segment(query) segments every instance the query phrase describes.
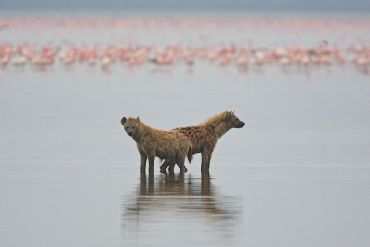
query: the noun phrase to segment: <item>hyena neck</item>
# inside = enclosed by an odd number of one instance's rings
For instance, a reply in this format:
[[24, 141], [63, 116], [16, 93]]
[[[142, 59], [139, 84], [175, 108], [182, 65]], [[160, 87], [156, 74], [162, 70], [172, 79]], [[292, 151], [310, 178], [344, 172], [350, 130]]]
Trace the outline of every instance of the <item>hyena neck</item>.
[[144, 135], [145, 135], [146, 131], [146, 129], [149, 127], [147, 126], [142, 123], [141, 122], [138, 126], [136, 131], [134, 135], [133, 134], [133, 139], [138, 143], [142, 143]]
[[228, 127], [225, 121], [228, 116], [230, 113], [229, 111], [225, 111], [223, 112], [218, 114], [210, 118], [204, 122], [203, 123], [202, 125], [211, 128], [214, 132], [214, 133], [217, 137], [218, 138], [222, 137], [229, 129], [230, 131], [230, 127]]
[[214, 127], [214, 132], [218, 139], [222, 137], [225, 133], [229, 131], [231, 128], [227, 126], [228, 125], [224, 122], [220, 122], [219, 124]]

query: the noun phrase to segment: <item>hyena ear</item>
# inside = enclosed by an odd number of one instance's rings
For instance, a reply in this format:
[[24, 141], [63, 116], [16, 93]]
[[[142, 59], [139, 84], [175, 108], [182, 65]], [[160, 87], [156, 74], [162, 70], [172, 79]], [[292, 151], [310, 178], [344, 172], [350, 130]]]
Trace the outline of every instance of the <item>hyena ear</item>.
[[136, 119], [139, 124], [140, 122], [140, 120], [139, 115]]
[[121, 124], [124, 125], [127, 120], [126, 116], [125, 118], [124, 116], [121, 120]]
[[229, 111], [226, 117], [226, 121], [229, 121], [231, 119], [232, 113], [233, 112]]

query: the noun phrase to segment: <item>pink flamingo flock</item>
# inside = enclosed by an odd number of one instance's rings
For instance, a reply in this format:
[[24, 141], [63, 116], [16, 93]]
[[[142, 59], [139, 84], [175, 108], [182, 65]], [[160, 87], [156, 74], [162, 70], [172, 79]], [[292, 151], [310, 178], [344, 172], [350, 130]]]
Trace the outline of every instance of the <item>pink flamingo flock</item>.
[[[237, 44], [233, 43], [218, 45], [184, 45], [177, 43], [169, 44], [165, 46], [147, 45], [134, 45], [125, 45], [117, 43], [108, 43], [104, 45], [85, 45], [73, 44], [61, 45], [57, 42], [41, 44], [0, 42], [0, 68], [14, 66], [18, 67], [31, 66], [44, 69], [59, 64], [67, 66], [74, 66], [78, 64], [86, 64], [90, 66], [99, 66], [106, 71], [115, 64], [120, 64], [130, 67], [152, 64], [159, 66], [170, 66], [181, 64], [188, 66], [194, 66], [199, 63], [206, 62], [224, 67], [233, 66], [245, 71], [250, 66], [256, 66], [277, 65], [285, 67], [310, 67], [345, 65], [350, 64], [363, 73], [370, 74], [370, 47], [366, 33], [361, 45], [353, 45], [347, 48], [339, 48], [324, 42], [317, 46], [309, 48], [296, 46], [287, 46], [267, 48], [245, 44]], [[152, 32], [160, 29], [183, 30], [199, 30], [203, 32], [209, 30], [227, 30], [231, 29], [241, 32], [248, 30], [252, 33], [256, 30], [263, 30], [279, 31], [294, 30], [294, 34], [303, 30], [311, 30], [344, 32], [356, 30], [360, 33], [370, 30], [370, 21], [366, 18], [359, 18], [348, 21], [319, 20], [311, 18], [301, 19], [280, 18], [274, 19], [262, 19], [254, 18], [246, 19], [242, 17], [228, 18], [201, 17], [195, 18], [184, 17], [170, 18], [161, 18], [157, 16], [153, 16], [146, 18], [129, 17], [121, 18], [57, 18], [53, 19], [43, 18], [0, 18], [0, 31], [5, 32], [14, 30], [18, 33], [22, 30], [36, 30], [46, 33], [51, 30], [68, 29], [81, 30], [101, 28], [105, 30], [148, 30]]]
[[353, 46], [343, 50], [323, 44], [313, 48], [287, 47], [278, 47], [273, 49], [253, 47], [249, 45], [244, 46], [240, 46], [232, 44], [228, 45], [210, 46], [185, 46], [177, 44], [160, 47], [149, 45], [132, 45], [128, 46], [122, 45], [93, 46], [81, 45], [82, 46], [73, 45], [59, 46], [51, 44], [46, 44], [39, 47], [26, 43], [16, 45], [8, 43], [2, 43], [0, 46], [0, 66], [5, 67], [12, 65], [17, 67], [24, 66], [28, 64], [38, 67], [49, 67], [58, 63], [68, 66], [80, 64], [87, 64], [91, 66], [100, 65], [103, 69], [107, 69], [114, 64], [119, 63], [129, 66], [138, 66], [150, 63], [160, 66], [169, 66], [182, 63], [188, 66], [192, 66], [200, 61], [205, 61], [222, 66], [235, 66], [240, 69], [246, 69], [250, 66], [254, 65], [261, 66], [275, 64], [283, 66], [291, 66], [295, 65], [304, 66], [322, 66], [352, 64], [357, 67], [366, 68], [370, 68], [370, 47], [366, 46]]

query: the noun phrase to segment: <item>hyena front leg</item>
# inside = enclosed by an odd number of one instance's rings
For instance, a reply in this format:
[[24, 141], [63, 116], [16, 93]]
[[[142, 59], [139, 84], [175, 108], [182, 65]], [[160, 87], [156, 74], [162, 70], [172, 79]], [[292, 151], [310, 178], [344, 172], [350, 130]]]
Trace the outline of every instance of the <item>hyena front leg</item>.
[[140, 151], [141, 162], [140, 167], [140, 172], [145, 174], [146, 164], [147, 159], [147, 155], [143, 152]]
[[205, 157], [206, 157], [205, 162], [205, 170], [203, 171], [207, 172], [209, 171], [210, 163], [212, 155], [212, 153], [208, 153], [210, 154], [206, 154]]
[[205, 164], [207, 163], [205, 154], [203, 151], [201, 155], [202, 156], [201, 167], [201, 171], [202, 173], [205, 172]]
[[154, 162], [155, 156], [150, 156], [148, 157], [149, 163], [149, 174], [154, 174]]
[[210, 163], [213, 151], [215, 146], [213, 145], [211, 146], [206, 147], [202, 153], [202, 162], [201, 171], [203, 172], [207, 172], [209, 171]]
[[202, 153], [202, 157], [201, 172], [204, 173], [209, 171], [210, 162], [211, 156], [211, 154], [206, 153]]

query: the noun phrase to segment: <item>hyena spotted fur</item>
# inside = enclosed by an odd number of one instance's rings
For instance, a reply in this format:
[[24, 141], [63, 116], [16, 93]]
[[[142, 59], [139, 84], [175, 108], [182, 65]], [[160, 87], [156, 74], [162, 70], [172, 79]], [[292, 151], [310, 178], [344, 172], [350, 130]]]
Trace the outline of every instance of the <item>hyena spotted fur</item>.
[[159, 157], [160, 159], [164, 159], [171, 163], [176, 164], [180, 167], [180, 172], [183, 173], [185, 168], [184, 163], [187, 155], [190, 164], [192, 157], [192, 148], [190, 139], [180, 132], [174, 131], [165, 131], [148, 126], [140, 121], [139, 117], [135, 118], [131, 117], [127, 118], [123, 116], [121, 123], [128, 135], [135, 140], [141, 158], [140, 173], [145, 173], [147, 158], [149, 162], [149, 172], [154, 173], [154, 161], [155, 157]]
[[[208, 172], [209, 170], [211, 157], [217, 143], [218, 139], [222, 137], [228, 131], [233, 128], [241, 128], [246, 124], [236, 116], [234, 112], [230, 111], [225, 111], [220, 113], [200, 124], [192, 126], [175, 128], [174, 131], [181, 133], [188, 137], [191, 141], [193, 154], [201, 153], [202, 157], [201, 170], [203, 172]], [[170, 160], [166, 159], [161, 168], [161, 172], [165, 173], [168, 166], [170, 172], [174, 172], [173, 171], [175, 164]]]

